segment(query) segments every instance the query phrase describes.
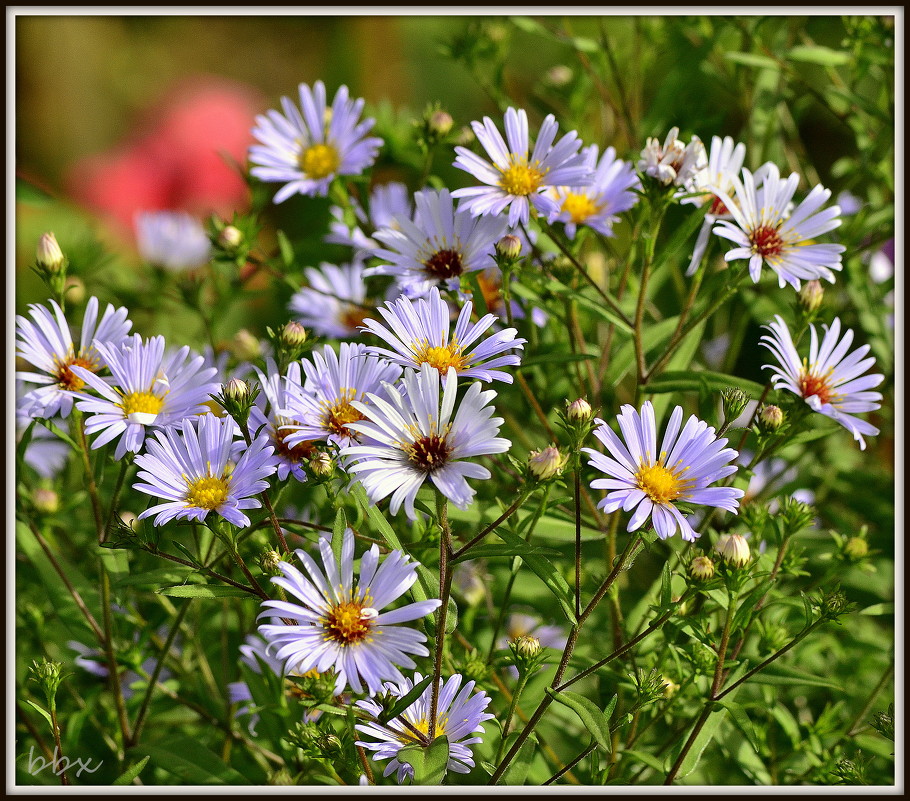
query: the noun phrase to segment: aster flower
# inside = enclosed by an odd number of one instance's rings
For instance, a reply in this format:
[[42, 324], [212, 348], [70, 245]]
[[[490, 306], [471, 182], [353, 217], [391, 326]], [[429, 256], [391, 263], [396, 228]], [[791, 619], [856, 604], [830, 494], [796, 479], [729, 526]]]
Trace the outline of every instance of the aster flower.
[[[138, 455], [135, 460], [140, 469], [133, 488], [166, 501], [141, 512], [139, 520], [155, 514], [154, 525], [159, 526], [176, 519], [185, 519], [202, 522], [212, 510], [236, 527], [250, 526], [250, 519], [240, 510], [258, 508], [262, 505], [254, 496], [267, 489], [268, 483], [264, 479], [277, 470], [266, 435], [259, 436], [247, 448], [235, 440], [236, 426], [232, 420], [208, 414], [195, 419], [182, 420], [181, 425], [154, 432], [154, 437], [148, 440], [146, 453]], [[242, 448], [244, 452], [237, 458], [238, 451]]]
[[653, 406], [649, 400], [642, 405], [641, 413], [626, 404], [617, 418], [624, 440], [619, 438], [602, 419], [593, 434], [608, 448], [609, 456], [589, 448], [582, 449], [591, 456], [589, 465], [607, 474], [609, 478], [592, 480], [591, 488], [611, 490], [597, 506], [606, 512], [635, 510], [628, 524], [628, 531], [635, 531], [650, 518], [654, 529], [662, 539], [672, 536], [679, 529], [684, 540], [693, 541], [700, 536], [674, 504], [681, 503], [718, 507], [735, 513], [744, 491], [728, 487], [709, 487], [710, 484], [736, 472], [737, 451], [725, 447], [728, 439], [716, 439], [714, 428], [692, 415], [681, 430], [683, 411], [679, 405], [673, 411], [659, 451]]
[[78, 350], [76, 349], [63, 311], [55, 301], [49, 301], [54, 314], [44, 307], [36, 304], [29, 305], [30, 320], [23, 316], [16, 316], [17, 354], [35, 367], [39, 372], [18, 371], [15, 377], [27, 383], [43, 385], [28, 392], [23, 399], [23, 407], [31, 417], [68, 417], [74, 401], [71, 391], [82, 389], [85, 382], [71, 371], [72, 366], [77, 365], [95, 373], [107, 366], [96, 347], [99, 342], [110, 343], [116, 347], [123, 342], [132, 326], [125, 308], [116, 309], [109, 303], [98, 322], [99, 300], [92, 296], [86, 305]]
[[453, 196], [446, 188], [440, 191], [426, 190], [414, 194], [416, 207], [415, 218], [396, 217], [397, 227], [385, 227], [375, 232], [375, 238], [387, 247], [376, 249], [375, 255], [384, 262], [365, 271], [365, 275], [392, 275], [404, 292], [410, 295], [423, 295], [432, 287], [442, 282], [453, 288], [457, 287], [458, 279], [465, 273], [485, 269], [494, 265], [495, 243], [506, 233], [506, 222], [500, 218], [476, 218], [467, 211], [454, 209]]
[[134, 222], [138, 250], [143, 259], [150, 264], [175, 272], [189, 270], [206, 264], [212, 256], [211, 243], [201, 223], [185, 212], [151, 211], [135, 213]]
[[355, 258], [360, 259], [369, 255], [379, 246], [377, 242], [365, 233], [364, 228], [374, 231], [384, 227], [398, 228], [397, 218], [402, 217], [411, 219], [413, 211], [411, 194], [405, 184], [393, 181], [383, 184], [377, 184], [370, 190], [368, 212], [352, 197], [351, 204], [357, 224], [352, 227], [346, 222], [344, 209], [338, 206], [330, 207], [330, 233], [325, 238], [326, 242], [344, 245], [356, 249]]
[[640, 181], [631, 163], [617, 159], [614, 147], [606, 148], [598, 163], [598, 147], [593, 145], [582, 150], [585, 163], [593, 176], [593, 183], [585, 186], [565, 186], [555, 188], [552, 193], [559, 206], [559, 213], [551, 217], [550, 222], [557, 221], [564, 223], [567, 237], [574, 238], [578, 225], [586, 225], [606, 236], [613, 236], [613, 226], [619, 219], [618, 215], [634, 206], [639, 198], [633, 190], [640, 186]]
[[301, 388], [301, 371], [299, 362], [292, 363], [288, 367], [286, 376], [281, 376], [274, 361], [270, 357], [267, 361], [267, 373], [263, 374], [258, 368], [254, 368], [259, 380], [262, 392], [257, 401], [264, 397], [267, 404], [267, 411], [258, 405], [252, 407], [250, 411], [249, 426], [251, 432], [258, 436], [261, 432], [267, 434], [274, 449], [278, 480], [284, 481], [290, 476], [301, 482], [306, 482], [307, 476], [303, 461], [314, 453], [312, 442], [301, 441], [291, 447], [286, 441], [289, 431], [285, 426], [299, 424], [298, 421], [283, 416], [280, 411], [286, 407], [288, 395], [287, 387]]
[[763, 265], [767, 264], [778, 276], [780, 288], [789, 282], [798, 292], [801, 280], [824, 279], [834, 283], [833, 270], [841, 270], [841, 254], [845, 249], [843, 245], [814, 243], [816, 237], [839, 226], [839, 209], [836, 205], [820, 211], [831, 192], [818, 184], [791, 213], [790, 205], [800, 177], [794, 172], [786, 181], [782, 180], [776, 166], [768, 163], [761, 185], [757, 187], [755, 177], [746, 169], [742, 170], [742, 182], [735, 176], [731, 177], [736, 199], [718, 188], [716, 195], [733, 217], [733, 221], [721, 220], [714, 229], [714, 233], [738, 245], [725, 255], [726, 262], [748, 258], [750, 277], [757, 283]]
[[312, 361], [305, 360], [301, 364], [306, 380], [302, 389], [290, 382], [286, 387], [285, 408], [277, 410], [280, 415], [298, 421], [283, 427], [287, 433], [284, 441], [288, 447], [295, 447], [305, 441], [329, 441], [341, 447], [357, 442], [360, 438], [350, 424], [363, 419], [363, 413], [354, 405], [355, 401], [366, 401], [369, 392], [382, 394], [383, 382], [396, 382], [401, 374], [401, 368], [366, 352], [365, 346], [359, 344], [341, 343], [338, 354], [328, 344], [322, 352], [313, 352]]
[[501, 355], [513, 349], [521, 349], [526, 340], [515, 337], [517, 330], [510, 328], [497, 332], [474, 346], [478, 339], [498, 318], [488, 313], [476, 323], [471, 324], [472, 304], [469, 300], [460, 311], [454, 330], [450, 338], [451, 314], [449, 306], [442, 298], [438, 289], [434, 286], [426, 299], [411, 300], [403, 297], [378, 309], [389, 328], [371, 319], [364, 320], [364, 329], [376, 335], [393, 349], [368, 345], [367, 351], [386, 358], [402, 366], [418, 370], [425, 362], [445, 376], [450, 366], [454, 368], [459, 377], [491, 381], [495, 379], [512, 384], [512, 375], [494, 368], [520, 364], [520, 357], [516, 354]]
[[870, 391], [884, 380], [883, 374], [862, 375], [876, 363], [874, 357], [864, 358], [871, 348], [866, 344], [847, 354], [854, 337], [852, 329], [846, 329], [842, 339], [840, 318], [835, 318], [830, 327], [824, 325], [825, 335], [820, 344], [815, 326], [810, 326], [811, 339], [808, 359], [800, 359], [787, 326], [781, 317], [776, 316], [774, 321], [765, 327], [771, 332], [761, 337], [760, 344], [769, 349], [778, 363], [763, 366], [771, 370], [776, 389], [786, 389], [803, 398], [810, 408], [834, 420], [851, 432], [861, 449], [865, 449], [864, 435], [871, 436], [879, 434], [879, 430], [869, 423], [853, 415], [879, 409], [882, 394]]
[[[340, 564], [335, 557], [328, 537], [318, 542], [325, 571], [303, 550], [295, 551], [308, 576], [286, 561], [279, 564], [282, 574], [271, 581], [288, 593], [296, 601], [270, 600], [263, 602], [260, 618], [282, 617], [282, 622], [259, 625], [259, 631], [268, 643], [272, 656], [300, 674], [314, 668], [321, 673], [334, 668], [337, 678], [335, 688], [336, 695], [349, 685], [354, 692], [362, 692], [364, 683], [370, 695], [379, 692], [385, 679], [404, 680], [397, 666], [412, 668], [416, 666], [408, 654], [427, 656], [424, 633], [394, 624], [418, 619], [434, 611], [440, 604], [439, 599], [416, 602], [385, 612], [380, 611], [403, 595], [417, 580], [416, 564], [402, 551], [393, 551], [380, 563], [378, 546], [374, 545], [361, 558], [359, 578], [355, 585], [353, 576], [354, 548], [353, 531], [345, 529]], [[295, 620], [293, 624], [284, 623], [284, 619]]]
[[462, 188], [451, 194], [456, 198], [464, 198], [460, 206], [475, 215], [498, 215], [509, 206], [508, 226], [514, 227], [529, 220], [531, 205], [547, 218], [559, 210], [558, 203], [546, 194], [547, 187], [584, 185], [591, 182], [590, 169], [579, 152], [582, 143], [575, 131], [567, 133], [554, 145], [558, 126], [552, 113], [545, 118], [530, 155], [528, 117], [523, 109], [508, 108], [505, 114], [506, 143], [493, 121], [485, 116], [482, 123], [475, 121], [470, 125], [492, 161], [487, 161], [463, 147], [455, 147], [457, 155], [454, 165], [479, 179], [485, 186]]
[[[495, 716], [484, 712], [491, 700], [484, 691], [474, 692], [475, 682], [471, 680], [462, 686], [463, 676], [455, 673], [440, 686], [437, 708], [436, 736], [445, 735], [449, 743], [448, 770], [458, 773], [469, 773], [474, 763], [471, 745], [482, 742], [482, 738], [473, 735], [484, 732], [483, 723]], [[396, 759], [403, 746], [416, 743], [428, 745], [426, 737], [419, 739], [415, 731], [427, 736], [432, 698], [432, 687], [428, 686], [424, 692], [399, 716], [384, 724], [377, 720], [383, 709], [375, 700], [362, 700], [357, 702], [358, 707], [373, 716], [374, 720], [354, 727], [365, 739], [357, 741], [357, 745], [374, 752], [373, 761], [391, 760], [384, 770], [384, 777], [395, 773], [399, 785], [413, 776], [413, 767]], [[420, 673], [415, 673], [412, 679], [403, 678], [397, 686], [390, 683], [385, 687], [393, 697], [403, 697], [424, 679]]]
[[[29, 442], [23, 455], [23, 460], [43, 478], [53, 478], [62, 470], [70, 454], [70, 445], [60, 439], [40, 423], [36, 423], [32, 428]], [[28, 413], [29, 403], [23, 398], [17, 398], [16, 415], [16, 439], [18, 443], [33, 420]], [[55, 418], [51, 422], [66, 433], [67, 423], [63, 418]]]
[[136, 453], [142, 448], [147, 426], [163, 427], [176, 424], [185, 418], [207, 412], [205, 401], [221, 387], [209, 380], [215, 375], [215, 368], [202, 368], [203, 356], [190, 356], [190, 349], [185, 346], [169, 354], [165, 354], [165, 340], [160, 335], [145, 342], [139, 334], [135, 334], [119, 348], [102, 343], [96, 343], [96, 349], [110, 368], [113, 386], [83, 367], [74, 364], [71, 369], [76, 376], [102, 396], [97, 398], [82, 392], [77, 393], [77, 408], [87, 415], [85, 426], [87, 435], [98, 434], [91, 446], [97, 448], [120, 436], [114, 457], [119, 460], [129, 451]]
[[337, 175], [357, 175], [373, 164], [382, 142], [380, 138], [366, 136], [375, 123], [371, 118], [359, 121], [364, 105], [364, 99], [350, 100], [347, 86], [339, 86], [330, 109], [326, 106], [326, 90], [322, 81], [317, 81], [311, 90], [307, 84], [299, 84], [301, 112], [288, 97], [282, 97], [281, 103], [284, 114], [271, 110], [256, 117], [257, 126], [251, 132], [262, 143], [251, 146], [249, 157], [252, 164], [251, 175], [265, 182], [282, 182], [286, 184], [275, 194], [274, 203], [280, 203], [296, 193], [312, 196], [326, 196], [332, 179]]
[[364, 282], [364, 265], [357, 261], [338, 266], [322, 262], [319, 269], [307, 268], [305, 274], [309, 285], [299, 290], [291, 299], [289, 307], [299, 321], [320, 336], [341, 339], [355, 337], [367, 311], [363, 304], [366, 298], [366, 286]]
[[685, 186], [695, 174], [706, 166], [707, 161], [704, 146], [699, 137], [693, 136], [688, 146], [678, 139], [679, 131], [678, 127], [672, 127], [669, 132], [662, 146], [657, 138], [650, 137], [641, 153], [638, 168], [641, 172], [655, 179], [665, 186], [672, 184], [681, 187]]
[[467, 483], [466, 478], [489, 479], [491, 474], [486, 468], [467, 460], [477, 456], [506, 452], [512, 443], [497, 436], [503, 418], [492, 417], [494, 410], [489, 404], [497, 394], [492, 390], [481, 392], [479, 382], [470, 385], [456, 412], [457, 374], [454, 367], [449, 367], [440, 403], [440, 372], [427, 363], [422, 363], [419, 373], [407, 370], [403, 379], [404, 391], [387, 385], [388, 401], [374, 395], [370, 396], [370, 406], [354, 401], [354, 405], [367, 420], [351, 424], [352, 429], [374, 440], [376, 444], [348, 447], [341, 451], [341, 458], [349, 463], [348, 472], [356, 474], [374, 504], [391, 494], [390, 512], [397, 514], [403, 502], [409, 519], [415, 519], [414, 500], [417, 492], [427, 478], [459, 508], [466, 509], [476, 492]]

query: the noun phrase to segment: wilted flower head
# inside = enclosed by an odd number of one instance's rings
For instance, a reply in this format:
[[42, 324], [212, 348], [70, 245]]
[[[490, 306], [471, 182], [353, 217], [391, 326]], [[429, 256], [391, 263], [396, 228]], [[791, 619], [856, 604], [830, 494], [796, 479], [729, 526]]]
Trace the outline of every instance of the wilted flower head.
[[671, 184], [682, 187], [692, 180], [697, 172], [707, 167], [707, 158], [703, 144], [698, 137], [694, 135], [688, 146], [678, 139], [679, 131], [678, 127], [672, 127], [663, 144], [657, 138], [649, 137], [638, 164], [638, 169], [666, 186]]

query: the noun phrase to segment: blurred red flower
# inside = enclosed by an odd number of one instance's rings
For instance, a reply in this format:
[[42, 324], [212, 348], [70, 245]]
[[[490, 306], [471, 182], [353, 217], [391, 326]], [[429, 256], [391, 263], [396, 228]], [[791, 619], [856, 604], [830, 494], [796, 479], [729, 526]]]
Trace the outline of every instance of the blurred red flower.
[[250, 203], [246, 184], [231, 160], [245, 166], [255, 114], [264, 106], [257, 92], [246, 85], [209, 77], [194, 77], [175, 87], [148, 115], [147, 121], [125, 140], [110, 151], [89, 157], [73, 165], [66, 178], [70, 194], [89, 209], [113, 221], [132, 234], [134, 212], [144, 210], [183, 210], [201, 218], [214, 212], [230, 218], [232, 210], [244, 210]]

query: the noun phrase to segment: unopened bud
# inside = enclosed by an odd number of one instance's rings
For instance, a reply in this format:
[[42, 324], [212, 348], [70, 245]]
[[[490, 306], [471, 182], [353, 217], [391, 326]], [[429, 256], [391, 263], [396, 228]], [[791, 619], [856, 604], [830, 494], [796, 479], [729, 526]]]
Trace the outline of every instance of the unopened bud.
[[584, 423], [590, 421], [593, 414], [593, 410], [590, 404], [584, 399], [579, 398], [568, 405], [566, 413], [566, 416], [569, 421], [575, 423]]
[[540, 641], [537, 637], [530, 635], [522, 635], [513, 642], [514, 647], [517, 654], [525, 658], [532, 658], [538, 655], [541, 650], [541, 645]]
[[546, 80], [549, 85], [558, 88], [563, 87], [570, 83], [573, 77], [573, 72], [571, 68], [565, 65], [556, 65], [549, 70], [546, 74]]
[[664, 690], [663, 694], [665, 698], [672, 698], [680, 688], [680, 684], [677, 683], [670, 679], [663, 677], [664, 686]]
[[428, 122], [429, 130], [438, 137], [444, 137], [450, 132], [453, 126], [453, 119], [448, 112], [441, 110], [437, 110], [430, 115]]
[[86, 288], [84, 282], [76, 276], [69, 276], [66, 280], [64, 291], [67, 302], [76, 305], [81, 305], [84, 301], [86, 297]]
[[49, 273], [57, 273], [62, 270], [66, 262], [66, 259], [53, 233], [49, 232], [42, 235], [39, 240], [36, 250], [36, 262], [39, 267], [44, 269]]
[[504, 260], [514, 261], [520, 257], [522, 248], [521, 240], [516, 236], [511, 234], [507, 234], [497, 241], [495, 248], [497, 255]]
[[33, 492], [32, 499], [35, 508], [39, 513], [51, 515], [55, 513], [59, 510], [60, 502], [59, 496], [54, 490], [46, 488], [38, 488]]
[[746, 565], [752, 559], [748, 542], [741, 534], [728, 534], [720, 537], [715, 545], [715, 549], [727, 564], [735, 568], [740, 568]]
[[759, 414], [759, 422], [762, 428], [770, 432], [775, 432], [780, 429], [786, 419], [783, 410], [774, 405], [766, 405], [761, 410]]
[[260, 356], [262, 352], [262, 347], [259, 339], [246, 329], [240, 329], [234, 337], [231, 343], [231, 348], [235, 356], [238, 360], [245, 361], [252, 360]]
[[469, 146], [476, 138], [472, 129], [468, 126], [463, 126], [460, 130], [454, 143], [461, 146]]
[[706, 581], [714, 576], [715, 570], [714, 562], [707, 556], [698, 556], [693, 559], [689, 567], [689, 575], [694, 579], [700, 581]]
[[295, 321], [290, 321], [281, 329], [280, 336], [280, 340], [282, 344], [288, 347], [295, 348], [301, 347], [307, 341], [307, 332], [303, 325]]
[[869, 549], [867, 541], [861, 537], [851, 537], [846, 542], [843, 547], [844, 554], [852, 560], [859, 560], [868, 555]]
[[316, 475], [322, 477], [329, 477], [334, 473], [335, 467], [334, 461], [328, 453], [324, 452], [317, 452], [312, 458], [310, 462], [310, 470]]
[[745, 409], [749, 401], [749, 396], [744, 393], [741, 389], [734, 387], [723, 389], [722, 396], [723, 402], [724, 422], [730, 423], [741, 415]]
[[565, 466], [567, 459], [556, 447], [551, 445], [543, 449], [530, 452], [528, 460], [528, 466], [532, 475], [540, 481], [544, 481], [560, 474]]
[[123, 524], [129, 528], [133, 528], [135, 524], [138, 519], [136, 515], [132, 512], [128, 510], [124, 510], [119, 513], [119, 517]]
[[223, 392], [225, 399], [235, 402], [242, 402], [250, 395], [250, 386], [247, 381], [234, 377], [227, 384], [223, 385]]
[[239, 229], [232, 225], [226, 225], [220, 232], [218, 236], [218, 243], [224, 250], [231, 251], [235, 250], [240, 246], [243, 241], [243, 234]]
[[261, 554], [258, 559], [258, 563], [264, 572], [269, 574], [278, 575], [282, 572], [279, 565], [282, 561], [281, 555], [276, 551], [272, 549], [268, 549]]
[[44, 694], [49, 709], [54, 710], [55, 706], [55, 697], [63, 676], [61, 663], [53, 662], [43, 658], [41, 662], [33, 661], [30, 670], [32, 674], [32, 680], [36, 681]]
[[817, 280], [812, 280], [803, 284], [799, 292], [799, 302], [803, 309], [808, 313], [812, 313], [818, 310], [821, 305], [824, 295], [824, 290], [822, 284]]

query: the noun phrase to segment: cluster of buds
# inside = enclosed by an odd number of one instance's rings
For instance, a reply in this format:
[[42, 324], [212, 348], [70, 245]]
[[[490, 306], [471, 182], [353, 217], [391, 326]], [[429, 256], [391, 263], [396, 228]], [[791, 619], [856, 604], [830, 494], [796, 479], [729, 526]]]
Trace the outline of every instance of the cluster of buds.
[[36, 260], [32, 269], [44, 282], [53, 295], [62, 303], [67, 287], [67, 272], [68, 262], [53, 233], [47, 232], [40, 237], [36, 250]]
[[282, 571], [279, 564], [284, 560], [280, 553], [272, 549], [267, 549], [259, 555], [257, 560], [260, 567], [266, 575], [275, 576], [282, 575]]
[[211, 396], [235, 420], [242, 430], [245, 430], [248, 422], [250, 411], [254, 405], [260, 390], [259, 386], [250, 382], [233, 377], [229, 382], [223, 385], [220, 393]]
[[815, 514], [812, 507], [790, 496], [782, 499], [780, 509], [775, 518], [775, 522], [780, 528], [783, 536], [791, 536], [812, 526], [815, 520]]
[[531, 476], [538, 481], [547, 481], [560, 475], [565, 467], [568, 459], [567, 455], [560, 452], [554, 444], [545, 448], [530, 452], [528, 459], [528, 469]]
[[41, 662], [33, 661], [30, 670], [32, 674], [31, 678], [39, 685], [45, 697], [48, 708], [52, 713], [55, 709], [55, 697], [63, 677], [62, 669], [63, 665], [43, 658]]
[[667, 697], [668, 684], [672, 684], [654, 667], [646, 673], [642, 668], [632, 674], [628, 674], [632, 680], [637, 696], [630, 711], [634, 712], [649, 704]]
[[245, 264], [259, 233], [260, 226], [253, 215], [239, 215], [235, 213], [232, 220], [228, 222], [214, 215], [209, 219], [208, 234], [213, 247], [215, 260], [233, 262], [239, 266]]
[[420, 120], [415, 120], [413, 124], [417, 130], [416, 136], [417, 144], [425, 152], [438, 144], [446, 141], [453, 128], [454, 121], [451, 115], [440, 107], [439, 103], [434, 103], [427, 106]]
[[646, 145], [642, 151], [638, 166], [639, 171], [652, 178], [664, 186], [684, 187], [692, 181], [697, 173], [708, 166], [707, 155], [703, 144], [697, 136], [693, 136], [688, 146], [678, 139], [679, 131], [678, 127], [673, 127], [669, 132], [662, 146], [657, 138], [648, 138]]
[[482, 682], [488, 677], [490, 670], [490, 665], [484, 656], [475, 649], [471, 649], [459, 671], [463, 676], [466, 681]]
[[571, 439], [572, 450], [576, 451], [588, 436], [595, 425], [594, 418], [594, 412], [589, 402], [581, 397], [571, 402], [567, 402], [565, 410], [558, 412], [559, 424], [569, 435]]

